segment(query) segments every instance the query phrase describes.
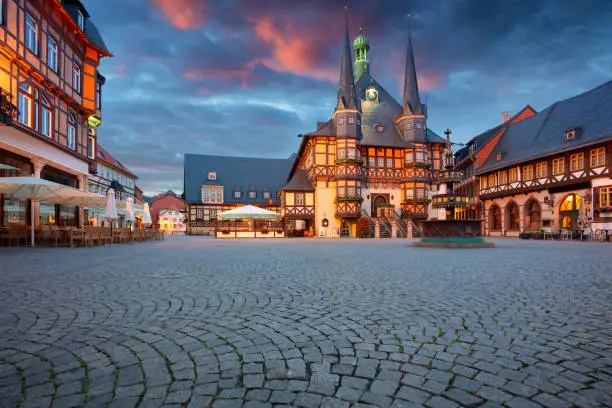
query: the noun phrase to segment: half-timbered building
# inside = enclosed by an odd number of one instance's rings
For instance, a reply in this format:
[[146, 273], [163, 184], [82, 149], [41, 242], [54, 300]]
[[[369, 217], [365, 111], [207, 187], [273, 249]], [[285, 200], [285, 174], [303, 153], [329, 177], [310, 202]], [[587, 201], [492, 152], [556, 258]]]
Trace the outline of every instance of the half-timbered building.
[[502, 123], [474, 137], [467, 142], [465, 146], [458, 150], [455, 154], [455, 170], [461, 171], [464, 176], [463, 180], [454, 186], [454, 191], [469, 197], [469, 206], [462, 208], [457, 208], [455, 218], [464, 220], [471, 219], [482, 219], [484, 216], [484, 207], [478, 198], [479, 188], [477, 177], [473, 173], [483, 164], [501, 137], [508, 128], [510, 126], [536, 114], [536, 112], [531, 106], [527, 106], [513, 116], [508, 112], [502, 112]]
[[[296, 207], [294, 199], [291, 203], [292, 219], [301, 212], [305, 221], [312, 220], [314, 233], [320, 236], [355, 235], [356, 220], [363, 216], [375, 218], [388, 229], [391, 223], [400, 226], [410, 219], [414, 221], [427, 218], [430, 205], [429, 190], [433, 171], [442, 168], [441, 152], [445, 141], [428, 128], [426, 106], [420, 102], [412, 41], [408, 34], [403, 101], [399, 104], [370, 73], [369, 42], [361, 33], [353, 42], [355, 57], [353, 61], [347, 23], [344, 43], [336, 107], [330, 119], [317, 125], [316, 130], [303, 135], [299, 149], [289, 175], [290, 180], [297, 178], [312, 192], [312, 205], [307, 201], [299, 201], [304, 204]], [[290, 200], [293, 192], [287, 188], [286, 197]]]
[[217, 216], [225, 211], [249, 204], [257, 206], [280, 213], [281, 209], [281, 202], [280, 198], [281, 188], [286, 182], [292, 159], [279, 159], [232, 157], [190, 154], [184, 154], [184, 188], [186, 212], [188, 221], [186, 233], [190, 235], [209, 235], [213, 234], [217, 225]]
[[481, 167], [476, 170], [479, 184], [479, 196], [484, 205], [486, 214], [486, 232], [490, 235], [514, 236], [524, 231], [533, 231], [545, 228], [575, 230], [590, 227], [593, 231], [612, 228], [612, 80], [588, 92], [556, 103], [544, 110], [507, 128], [494, 147]]
[[[0, 0], [0, 162], [18, 168], [20, 175], [35, 176], [85, 190], [89, 174], [95, 164], [97, 127], [101, 122], [101, 91], [104, 79], [97, 69], [102, 57], [111, 56], [87, 11], [80, 0]], [[76, 207], [33, 203], [0, 195], [0, 224], [28, 224], [33, 210], [35, 224], [53, 222], [65, 225], [79, 225], [79, 212]]]

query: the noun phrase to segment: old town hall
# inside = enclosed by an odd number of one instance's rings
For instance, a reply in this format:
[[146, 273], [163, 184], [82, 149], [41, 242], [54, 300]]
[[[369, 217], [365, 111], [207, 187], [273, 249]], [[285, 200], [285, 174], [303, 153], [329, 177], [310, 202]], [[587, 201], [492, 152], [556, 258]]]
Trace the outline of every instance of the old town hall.
[[[427, 108], [420, 100], [410, 28], [408, 30], [403, 98], [401, 102], [396, 101], [370, 73], [370, 43], [361, 33], [353, 41], [354, 60], [352, 56], [347, 17], [336, 106], [328, 121], [318, 123], [315, 130], [303, 135], [297, 154], [287, 160], [269, 159], [253, 159], [187, 154], [185, 158], [185, 187], [191, 234], [206, 233], [212, 226], [215, 216], [221, 211], [245, 204], [258, 204], [274, 210], [280, 210], [287, 230], [304, 230], [318, 236], [356, 236], [356, 220], [363, 216], [376, 218], [390, 234], [392, 225], [407, 233], [411, 222], [426, 219], [431, 213], [429, 193], [432, 172], [442, 168], [442, 152], [446, 142], [427, 127]], [[257, 167], [270, 169], [270, 172], [246, 170]], [[249, 162], [247, 167], [241, 166], [245, 160]]]

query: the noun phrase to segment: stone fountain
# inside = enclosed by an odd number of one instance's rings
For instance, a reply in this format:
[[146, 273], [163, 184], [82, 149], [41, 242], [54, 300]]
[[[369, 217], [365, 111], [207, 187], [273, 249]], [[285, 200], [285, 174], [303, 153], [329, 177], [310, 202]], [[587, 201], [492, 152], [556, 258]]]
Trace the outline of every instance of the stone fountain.
[[464, 177], [463, 173], [454, 169], [454, 155], [450, 138], [451, 131], [447, 129], [446, 133], [446, 146], [443, 152], [445, 168], [436, 172], [434, 179], [434, 184], [446, 185], [446, 193], [432, 196], [432, 208], [445, 210], [445, 220], [431, 219], [422, 222], [422, 238], [419, 242], [415, 242], [412, 246], [423, 247], [462, 248], [485, 248], [494, 247], [494, 243], [485, 241], [482, 237], [482, 221], [477, 219], [459, 220], [455, 219], [455, 209], [471, 205], [468, 196], [454, 192], [454, 184], [463, 181]]

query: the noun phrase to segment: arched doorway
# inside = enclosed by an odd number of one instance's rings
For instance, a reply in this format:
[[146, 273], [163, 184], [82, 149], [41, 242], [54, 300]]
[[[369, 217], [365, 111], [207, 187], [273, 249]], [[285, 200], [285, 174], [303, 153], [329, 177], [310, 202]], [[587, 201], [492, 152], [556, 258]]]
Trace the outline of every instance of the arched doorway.
[[372, 217], [376, 217], [378, 216], [378, 212], [377, 208], [380, 206], [383, 206], [388, 204], [388, 199], [386, 195], [380, 194], [376, 194], [373, 198], [371, 206], [372, 213], [371, 214]]
[[579, 214], [581, 206], [581, 196], [574, 194], [570, 194], [563, 199], [560, 205], [559, 213], [560, 227], [565, 229], [576, 230], [578, 227]]
[[506, 207], [506, 216], [505, 218], [506, 230], [511, 231], [518, 231], [520, 228], [520, 213], [518, 205], [514, 201], [510, 201]]
[[489, 210], [489, 221], [488, 223], [490, 232], [491, 231], [497, 231], [501, 230], [501, 210], [499, 206], [497, 205], [492, 205]]
[[526, 202], [524, 209], [525, 216], [524, 217], [524, 230], [539, 230], [541, 227], [541, 208], [539, 202], [535, 199], [532, 198]]

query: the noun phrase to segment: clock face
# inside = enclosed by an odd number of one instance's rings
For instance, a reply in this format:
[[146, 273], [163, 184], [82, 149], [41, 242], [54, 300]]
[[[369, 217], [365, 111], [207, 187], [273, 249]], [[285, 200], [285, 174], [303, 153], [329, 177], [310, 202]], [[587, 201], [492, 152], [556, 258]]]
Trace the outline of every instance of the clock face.
[[368, 88], [366, 92], [366, 96], [369, 101], [376, 101], [378, 96], [377, 90], [374, 88]]

